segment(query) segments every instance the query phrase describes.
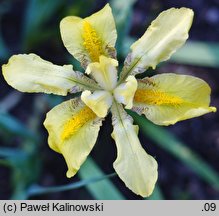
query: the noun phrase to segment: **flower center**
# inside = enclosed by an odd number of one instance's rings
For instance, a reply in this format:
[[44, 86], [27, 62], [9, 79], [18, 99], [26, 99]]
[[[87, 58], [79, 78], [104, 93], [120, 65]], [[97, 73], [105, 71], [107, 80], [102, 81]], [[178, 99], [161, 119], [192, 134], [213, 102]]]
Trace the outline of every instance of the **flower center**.
[[183, 99], [177, 96], [173, 96], [164, 92], [158, 90], [144, 89], [138, 89], [136, 90], [134, 98], [135, 102], [143, 103], [153, 105], [172, 105], [176, 106], [181, 104], [183, 103]]
[[74, 134], [89, 121], [95, 119], [96, 117], [95, 113], [88, 107], [86, 106], [83, 108], [77, 113], [71, 119], [65, 123], [64, 128], [61, 134], [61, 140], [63, 141], [67, 139]]
[[83, 44], [86, 50], [89, 54], [90, 57], [93, 62], [99, 62], [99, 56], [103, 54], [104, 54], [102, 47], [102, 42], [100, 38], [98, 36], [95, 30], [88, 21], [84, 21], [83, 26], [83, 32], [82, 36], [84, 40]]

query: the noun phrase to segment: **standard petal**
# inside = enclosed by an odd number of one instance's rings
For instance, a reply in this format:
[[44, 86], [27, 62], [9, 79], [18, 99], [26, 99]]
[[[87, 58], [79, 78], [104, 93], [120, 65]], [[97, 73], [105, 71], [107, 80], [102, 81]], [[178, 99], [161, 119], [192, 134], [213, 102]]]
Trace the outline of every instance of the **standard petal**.
[[48, 131], [49, 135], [48, 140], [49, 146], [55, 151], [61, 153], [64, 157], [68, 167], [67, 177], [71, 177], [74, 176], [89, 154], [93, 147], [96, 141], [100, 127], [102, 123], [101, 119], [95, 115], [95, 113], [86, 106], [84, 104], [80, 99], [71, 99], [73, 100], [66, 101], [55, 107], [50, 111], [48, 112], [45, 120], [44, 125]]
[[118, 61], [114, 59], [103, 56], [100, 56], [99, 60], [101, 61], [89, 64], [86, 70], [86, 73], [90, 75], [97, 81], [100, 86], [106, 90], [110, 90], [114, 89], [117, 83], [117, 71]]
[[133, 100], [135, 93], [135, 92], [137, 88], [137, 81], [135, 77], [134, 76], [130, 76], [126, 79], [126, 83], [123, 83], [119, 85], [119, 86], [115, 88], [114, 92], [114, 96], [117, 101], [117, 102], [122, 103], [124, 104], [126, 109], [131, 109], [133, 105]]
[[112, 104], [112, 96], [109, 92], [105, 91], [96, 91], [92, 93], [89, 91], [86, 90], [82, 92], [81, 98], [84, 103], [98, 116], [100, 117], [104, 117], [107, 115], [108, 111]]
[[114, 48], [117, 36], [114, 19], [109, 4], [107, 4], [104, 8], [90, 16], [83, 19], [74, 16], [70, 16], [63, 19], [60, 24], [60, 29], [63, 42], [68, 51], [81, 63], [84, 68], [91, 62], [99, 62], [99, 56], [103, 55], [115, 58], [116, 54]]
[[130, 190], [131, 190], [135, 193], [144, 197], [149, 196], [153, 191], [158, 176], [157, 169], [157, 162], [152, 156], [148, 155], [142, 147], [138, 138], [137, 133], [137, 126], [132, 124], [133, 121], [131, 117], [126, 114], [121, 105], [114, 103], [112, 109], [113, 121], [113, 125], [114, 129], [112, 135], [112, 136], [116, 143], [117, 149], [117, 158], [113, 165], [118, 175]]
[[121, 74], [121, 80], [125, 80], [128, 75], [133, 74], [131, 75], [144, 72], [147, 68], [152, 67], [154, 70], [158, 63], [169, 59], [172, 54], [179, 48], [184, 44], [188, 37], [188, 32], [191, 26], [193, 19], [194, 14], [192, 10], [187, 8], [182, 8], [178, 9], [172, 8], [161, 13], [151, 24], [147, 30], [141, 38], [134, 43], [131, 47], [131, 51], [125, 60], [125, 64]]
[[216, 111], [216, 107], [209, 107], [211, 90], [208, 84], [204, 81], [198, 78], [192, 76], [184, 75], [180, 75], [169, 73], [165, 73], [167, 74], [156, 75], [150, 78], [146, 78], [138, 81], [138, 88], [136, 92], [134, 97], [134, 101], [133, 110], [141, 114], [143, 113], [146, 117], [154, 123], [160, 125], [167, 125], [174, 124], [179, 121], [199, 116], [207, 113]]
[[38, 92], [51, 93], [59, 95], [67, 95], [68, 92], [75, 92], [80, 91], [84, 89], [95, 90], [100, 88], [95, 82], [87, 77], [81, 73], [73, 71], [72, 65], [67, 65], [61, 66], [55, 65], [50, 62], [44, 60], [38, 56], [34, 54], [21, 54], [19, 55], [13, 55], [9, 60], [8, 64], [2, 66], [3, 75], [8, 84], [20, 91], [25, 92]]

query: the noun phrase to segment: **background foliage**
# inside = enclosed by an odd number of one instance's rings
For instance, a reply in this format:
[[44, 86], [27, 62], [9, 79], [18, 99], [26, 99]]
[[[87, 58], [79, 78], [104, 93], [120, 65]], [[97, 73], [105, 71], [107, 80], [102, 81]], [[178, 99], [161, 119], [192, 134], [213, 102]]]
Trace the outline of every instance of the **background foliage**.
[[[0, 74], [1, 87], [0, 99], [0, 199], [141, 199], [126, 188], [113, 171], [112, 164], [116, 157], [115, 145], [110, 137], [112, 130], [109, 116], [102, 127], [97, 143], [90, 156], [77, 175], [72, 180], [65, 177], [66, 165], [61, 155], [50, 150], [47, 144], [47, 133], [42, 125], [46, 112], [66, 98], [50, 95], [20, 93], [10, 88]], [[178, 123], [170, 127], [159, 127], [152, 124], [142, 117], [130, 112], [135, 121], [140, 127], [140, 139], [143, 146], [149, 153], [155, 157], [159, 165], [159, 179], [155, 191], [149, 199], [219, 199], [219, 114], [210, 114], [197, 118]], [[117, 47], [119, 60], [121, 64], [128, 52], [130, 44], [137, 38], [142, 35], [152, 20], [162, 11], [171, 7], [191, 7], [195, 12], [195, 19], [190, 34], [190, 41], [172, 57], [170, 61], [164, 63], [155, 71], [147, 71], [147, 76], [155, 73], [172, 72], [192, 75], [202, 78], [208, 82], [212, 88], [212, 104], [218, 108], [219, 101], [219, 0], [213, 0], [205, 1], [187, 0], [110, 0], [116, 20], [118, 33]], [[0, 0], [0, 63], [4, 64], [11, 55], [21, 53], [35, 53], [56, 64], [63, 64], [72, 63], [77, 70], [78, 64], [65, 49], [62, 43], [59, 31], [59, 23], [62, 18], [68, 15], [74, 15], [85, 17], [102, 8], [109, 1], [91, 0]]]

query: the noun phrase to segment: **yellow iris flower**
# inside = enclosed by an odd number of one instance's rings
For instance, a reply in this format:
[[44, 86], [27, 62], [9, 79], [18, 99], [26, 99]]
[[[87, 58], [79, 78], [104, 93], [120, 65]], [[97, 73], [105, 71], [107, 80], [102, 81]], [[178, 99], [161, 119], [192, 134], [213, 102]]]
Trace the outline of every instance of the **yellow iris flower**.
[[10, 58], [8, 64], [2, 66], [4, 78], [12, 87], [24, 92], [42, 92], [63, 95], [82, 91], [81, 97], [64, 102], [52, 109], [47, 115], [44, 124], [49, 134], [48, 142], [50, 147], [64, 156], [68, 167], [67, 178], [75, 175], [91, 151], [96, 141], [104, 117], [111, 111], [113, 128], [112, 136], [115, 141], [117, 149], [117, 157], [113, 166], [118, 175], [129, 189], [143, 197], [148, 196], [152, 193], [158, 176], [156, 160], [143, 149], [138, 138], [138, 126], [133, 125], [133, 121], [123, 108], [135, 110], [138, 114], [143, 114], [154, 123], [160, 125], [170, 125], [182, 120], [217, 111], [215, 107], [209, 107], [210, 99], [210, 88], [206, 82], [198, 78], [185, 75], [179, 75], [168, 73], [137, 80], [134, 75], [144, 72], [149, 67], [155, 68], [158, 63], [169, 59], [172, 54], [185, 43], [188, 37], [188, 32], [191, 26], [193, 18], [193, 10], [186, 8], [176, 9], [172, 8], [161, 13], [152, 23], [141, 38], [131, 46], [131, 50], [126, 59], [119, 77], [118, 75], [115, 45], [117, 35], [113, 16], [108, 3], [102, 10], [84, 19], [73, 16], [65, 17], [60, 24], [61, 36], [66, 48], [81, 64], [86, 74], [74, 71], [71, 65], [58, 66], [42, 59], [34, 54], [15, 55]]

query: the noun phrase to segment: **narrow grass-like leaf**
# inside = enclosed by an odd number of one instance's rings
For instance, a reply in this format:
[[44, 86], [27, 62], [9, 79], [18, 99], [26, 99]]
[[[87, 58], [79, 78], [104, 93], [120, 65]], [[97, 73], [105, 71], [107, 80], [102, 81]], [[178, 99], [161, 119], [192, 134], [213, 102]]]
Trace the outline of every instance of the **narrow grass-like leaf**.
[[[87, 184], [86, 187], [90, 192], [95, 199], [108, 200], [124, 200], [125, 198], [121, 193], [109, 179], [105, 179], [104, 181], [98, 182], [91, 184]], [[103, 176], [105, 175], [103, 172], [96, 164], [91, 158], [87, 158], [86, 162], [83, 165], [79, 171], [79, 175], [81, 179], [87, 179], [91, 178], [95, 176]]]
[[124, 40], [127, 35], [129, 32], [131, 26], [129, 25], [131, 24], [132, 10], [133, 6], [136, 1], [137, 0], [119, 0], [121, 1], [115, 0], [111, 0], [110, 3], [110, 4], [112, 8], [115, 19], [117, 30], [118, 35], [117, 44], [117, 51], [119, 55], [121, 55], [123, 50], [123, 48], [125, 45]]
[[10, 157], [18, 155], [22, 153], [21, 150], [19, 150], [12, 148], [1, 147], [0, 150], [0, 157]]
[[26, 12], [24, 17], [23, 36], [23, 45], [25, 49], [31, 47], [37, 42], [42, 39], [47, 38], [52, 34], [49, 29], [44, 29], [44, 32], [43, 29], [43, 25], [49, 21], [49, 20], [63, 3], [63, 1], [56, 0], [50, 1], [52, 0], [29, 0], [27, 5]]
[[38, 28], [44, 23], [48, 21], [62, 3], [61, 1], [57, 0], [52, 0], [54, 1], [48, 0], [43, 0], [45, 1], [39, 0], [29, 0], [28, 3], [26, 12], [25, 17], [24, 24], [24, 33], [28, 34], [29, 31], [29, 33], [34, 30], [37, 30], [33, 28]]
[[19, 121], [12, 116], [6, 113], [0, 113], [0, 130], [3, 130], [11, 134], [19, 135], [20, 136], [34, 140], [36, 139], [35, 135], [24, 125]]
[[[11, 164], [12, 172], [11, 181], [13, 189], [14, 188], [12, 196], [12, 199], [27, 199], [27, 188], [35, 182], [39, 181], [38, 180], [41, 167], [41, 161], [39, 155], [39, 153], [36, 153], [34, 149], [33, 149], [32, 153], [31, 151], [25, 151], [25, 149], [23, 149], [23, 150], [20, 154], [13, 157], [8, 158]], [[24, 143], [23, 146], [25, 146], [29, 143]]]
[[27, 191], [28, 197], [39, 195], [43, 195], [44, 194], [60, 192], [70, 190], [77, 189], [79, 188], [95, 182], [104, 180], [108, 178], [114, 177], [115, 176], [114, 172], [113, 174], [105, 175], [106, 176], [95, 177], [90, 179], [82, 180], [81, 181], [66, 185], [50, 187], [43, 187], [36, 185], [31, 186]]
[[6, 159], [0, 159], [0, 166], [3, 166], [10, 167], [10, 162]]
[[152, 194], [152, 195], [147, 198], [147, 200], [163, 200], [164, 198], [164, 197], [160, 188], [159, 185], [156, 185]]
[[136, 113], [130, 112], [129, 112], [132, 117], [133, 117], [135, 121], [139, 126], [142, 132], [148, 137], [152, 140], [158, 145], [169, 153], [176, 157], [176, 158], [180, 160], [189, 167], [201, 178], [205, 181], [215, 189], [219, 190], [219, 176], [217, 172], [199, 156], [189, 148], [182, 142], [179, 140], [172, 134], [165, 129], [161, 127], [155, 125], [151, 123], [142, 116], [137, 115]]
[[38, 155], [34, 155], [33, 152], [27, 152], [23, 150], [14, 149], [10, 148], [2, 148], [4, 147], [0, 148], [0, 165], [6, 166], [10, 168], [11, 170], [11, 185], [13, 189], [12, 195], [11, 199], [15, 199], [18, 200], [22, 199], [26, 199], [28, 198], [26, 190], [27, 186], [31, 184], [30, 183], [34, 182], [38, 179], [39, 171], [39, 167], [40, 161]]
[[2, 19], [3, 15], [9, 11], [12, 5], [12, 1], [0, 1], [0, 56], [0, 60], [4, 60], [8, 58], [10, 54], [10, 53], [9, 49], [4, 40], [2, 36], [2, 28], [1, 26], [2, 26], [1, 22], [2, 24]]
[[[74, 16], [85, 17], [89, 14], [90, 14], [93, 8], [95, 8], [96, 4], [95, 0], [85, 0], [81, 1], [73, 1], [69, 2], [68, 7], [66, 7], [64, 8], [65, 12], [65, 16]], [[86, 8], [85, 6], [86, 4]]]
[[[0, 60], [3, 60], [8, 58], [10, 53], [10, 52], [4, 41], [2, 36], [1, 29], [0, 30]], [[1, 16], [0, 18], [0, 28], [1, 26]]]
[[126, 58], [126, 57], [130, 51], [130, 46], [138, 39], [136, 38], [127, 36], [127, 37], [124, 38], [123, 45], [123, 49], [121, 51], [121, 55], [124, 57], [122, 58]]
[[0, 31], [0, 60], [3, 60], [8, 58], [9, 54], [9, 50], [4, 42]]
[[[17, 187], [15, 189], [11, 198], [11, 200], [24, 200], [28, 199], [28, 196], [25, 189], [24, 188], [22, 183], [19, 182], [17, 185]], [[22, 184], [21, 186], [18, 185]]]
[[196, 41], [192, 41], [188, 42], [171, 57], [170, 61], [173, 62], [186, 64], [193, 65], [201, 66], [214, 67], [218, 68], [219, 66], [219, 43], [201, 42]]
[[20, 101], [23, 95], [22, 93], [15, 91], [13, 91], [11, 92], [3, 98], [0, 102], [0, 112], [5, 113], [3, 112], [8, 112], [16, 106]]

